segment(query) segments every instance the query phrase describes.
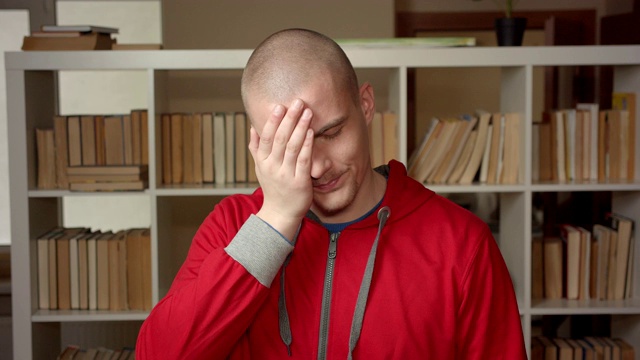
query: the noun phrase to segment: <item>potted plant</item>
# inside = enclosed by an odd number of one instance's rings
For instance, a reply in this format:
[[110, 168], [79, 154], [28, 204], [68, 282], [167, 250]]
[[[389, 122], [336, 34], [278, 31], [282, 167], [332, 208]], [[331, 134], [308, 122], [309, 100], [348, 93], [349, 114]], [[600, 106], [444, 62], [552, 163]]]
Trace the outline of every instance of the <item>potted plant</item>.
[[519, 0], [495, 0], [493, 1], [504, 10], [505, 16], [501, 18], [497, 18], [495, 21], [495, 27], [498, 44], [500, 46], [521, 46], [524, 33], [526, 27], [527, 19], [520, 17], [513, 17], [513, 8]]

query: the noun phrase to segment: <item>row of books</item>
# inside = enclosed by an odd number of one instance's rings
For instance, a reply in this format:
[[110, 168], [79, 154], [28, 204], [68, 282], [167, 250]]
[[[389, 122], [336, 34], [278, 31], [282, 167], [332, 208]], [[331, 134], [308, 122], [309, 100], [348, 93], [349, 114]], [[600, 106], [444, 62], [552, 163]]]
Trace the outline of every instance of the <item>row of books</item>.
[[83, 349], [76, 345], [69, 345], [64, 348], [56, 358], [58, 360], [135, 360], [135, 348], [127, 347], [118, 349], [114, 349], [103, 347], [98, 347], [86, 349]]
[[422, 183], [441, 184], [470, 184], [475, 180], [483, 183], [496, 184], [513, 184], [520, 181], [520, 155], [521, 115], [517, 113], [499, 113], [491, 114], [480, 110], [475, 116], [467, 115], [460, 118], [450, 119], [431, 119], [427, 132], [418, 148], [412, 154], [408, 162], [408, 174]]
[[38, 157], [38, 173], [37, 184], [39, 189], [69, 189], [68, 168], [86, 166], [115, 166], [148, 165], [148, 121], [147, 110], [132, 110], [129, 114], [113, 115], [89, 115], [55, 116], [53, 120], [53, 129], [36, 129], [36, 138]]
[[545, 112], [541, 123], [533, 123], [533, 154], [532, 181], [600, 181], [633, 180], [635, 176], [635, 120], [636, 104], [635, 93], [613, 93], [611, 110], [601, 110], [596, 103], [580, 103], [573, 109], [567, 109]]
[[87, 228], [61, 228], [57, 227], [37, 237], [38, 299], [39, 309], [118, 310], [150, 310], [152, 306], [151, 275], [151, 242], [149, 229], [134, 229], [111, 232], [91, 231]]
[[[203, 113], [161, 113], [162, 184], [191, 184], [214, 183], [218, 184], [256, 182], [255, 165], [248, 148], [250, 123], [245, 112], [207, 112]], [[372, 155], [372, 165], [377, 166], [398, 158], [398, 133], [397, 115], [390, 112], [376, 112], [369, 128], [370, 144]]]
[[543, 298], [552, 299], [564, 298], [582, 300], [590, 299], [599, 300], [621, 300], [632, 296], [634, 245], [634, 221], [618, 214], [610, 214], [607, 225], [595, 224], [591, 231], [579, 226], [561, 225], [561, 237], [534, 237], [532, 245], [532, 298], [537, 299]]
[[623, 339], [615, 338], [590, 336], [581, 339], [559, 338], [553, 338], [542, 336], [537, 336], [532, 338], [531, 345], [531, 360], [572, 360], [576, 359], [593, 360], [605, 359], [610, 360], [635, 360], [635, 351], [634, 347]]

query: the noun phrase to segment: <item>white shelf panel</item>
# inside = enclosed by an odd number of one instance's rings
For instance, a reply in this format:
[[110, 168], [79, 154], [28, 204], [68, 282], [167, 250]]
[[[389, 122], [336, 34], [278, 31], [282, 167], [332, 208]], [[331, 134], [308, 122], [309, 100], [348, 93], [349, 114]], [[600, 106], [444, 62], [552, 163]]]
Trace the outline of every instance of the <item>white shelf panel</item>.
[[[640, 56], [640, 46], [573, 46], [551, 47], [544, 46], [526, 47], [475, 47], [453, 48], [415, 48], [407, 47], [367, 48], [345, 47], [345, 50], [355, 68], [441, 67], [492, 67], [573, 65], [636, 65]], [[186, 70], [211, 69], [221, 70], [242, 69], [251, 54], [251, 49], [237, 50], [187, 50], [115, 51], [47, 51], [7, 52], [5, 56], [7, 70], [139, 70], [146, 69], [169, 70], [173, 69]], [[611, 51], [601, 51], [606, 47]]]
[[231, 184], [217, 185], [213, 184], [195, 185], [182, 184], [172, 185], [164, 185], [160, 188], [155, 189], [156, 196], [224, 196], [236, 194], [252, 194], [257, 189], [258, 185], [257, 183], [247, 183], [245, 184]]
[[37, 310], [32, 316], [32, 322], [78, 322], [101, 321], [142, 321], [146, 319], [149, 313], [146, 311], [118, 311], [96, 310]]
[[640, 182], [616, 181], [605, 182], [589, 181], [583, 181], [581, 182], [553, 183], [536, 183], [531, 185], [531, 190], [534, 192], [562, 192], [585, 191], [640, 191]]
[[133, 196], [139, 195], [140, 196], [146, 196], [149, 194], [149, 190], [148, 189], [141, 191], [113, 191], [91, 192], [76, 191], [62, 190], [29, 190], [28, 193], [29, 198], [52, 198], [74, 196], [122, 196], [122, 195]]
[[478, 184], [464, 185], [438, 185], [426, 184], [425, 187], [437, 193], [505, 193], [524, 192], [527, 186], [518, 184], [512, 185], [488, 184], [484, 184], [476, 183]]
[[605, 301], [595, 300], [578, 300], [556, 299], [545, 299], [541, 300], [532, 300], [532, 307], [529, 312], [533, 315], [571, 315], [582, 314], [586, 315], [597, 314], [605, 314], [628, 315], [640, 314], [640, 299], [610, 300]]

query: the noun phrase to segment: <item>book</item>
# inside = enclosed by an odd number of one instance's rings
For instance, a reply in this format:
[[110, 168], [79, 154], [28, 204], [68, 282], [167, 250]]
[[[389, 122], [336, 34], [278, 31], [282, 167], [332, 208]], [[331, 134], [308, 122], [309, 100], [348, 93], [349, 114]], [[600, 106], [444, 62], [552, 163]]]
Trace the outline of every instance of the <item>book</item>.
[[170, 143], [171, 149], [171, 184], [179, 184], [183, 183], [183, 155], [183, 125], [182, 114], [170, 114], [170, 123], [171, 139]]
[[486, 183], [495, 184], [499, 182], [499, 175], [501, 170], [501, 166], [504, 140], [504, 118], [501, 114], [497, 113], [492, 115], [492, 122], [493, 128], [489, 158], [489, 164]]
[[61, 51], [94, 50], [110, 50], [114, 41], [109, 34], [97, 33], [90, 33], [85, 35], [69, 37], [59, 37], [25, 36], [23, 39], [23, 43], [21, 49], [24, 51]]
[[88, 308], [95, 311], [98, 307], [98, 287], [97, 244], [97, 240], [103, 235], [100, 231], [96, 231], [92, 236], [87, 239], [87, 251], [88, 293]]
[[558, 350], [558, 354], [557, 359], [560, 360], [573, 360], [573, 349], [565, 340], [560, 338], [555, 338], [557, 339], [553, 339], [553, 341], [556, 345]]
[[37, 180], [37, 187], [40, 189], [53, 189], [57, 188], [56, 177], [56, 168], [55, 147], [54, 130], [50, 129], [36, 129], [37, 166], [38, 171]]
[[573, 226], [565, 224], [561, 226], [561, 237], [565, 244], [566, 250], [566, 276], [565, 280], [566, 286], [566, 299], [578, 299], [580, 292], [580, 279], [581, 239], [581, 235], [578, 229]]
[[142, 263], [141, 259], [142, 255], [142, 233], [145, 229], [132, 229], [126, 232], [126, 250], [127, 256], [126, 260], [127, 278], [127, 285], [128, 305], [130, 310], [144, 310], [144, 305]]
[[171, 114], [161, 114], [161, 143], [162, 165], [162, 182], [165, 184], [172, 184], [172, 148], [171, 141], [172, 137], [171, 128]]
[[635, 155], [636, 141], [635, 137], [636, 119], [636, 115], [637, 111], [636, 106], [636, 94], [632, 92], [614, 92], [612, 95], [612, 109], [626, 111], [628, 118], [628, 127], [621, 135], [625, 145], [623, 148], [629, 155], [626, 161], [626, 173], [621, 175], [622, 177], [632, 181], [635, 177]]
[[482, 183], [486, 183], [488, 178], [489, 168], [490, 156], [492, 144], [493, 134], [493, 125], [489, 125], [487, 132], [487, 139], [486, 139], [484, 151], [481, 163], [480, 173], [479, 180]]
[[563, 266], [564, 252], [561, 239], [557, 237], [548, 237], [543, 239], [544, 255], [544, 297], [548, 299], [560, 299], [563, 295]]
[[124, 165], [134, 165], [133, 137], [134, 139], [132, 121], [130, 114], [126, 114], [122, 116], [122, 137], [123, 147]]
[[140, 260], [142, 269], [143, 299], [143, 310], [150, 311], [153, 306], [152, 296], [153, 298], [152, 287], [152, 271], [153, 273], [151, 254], [151, 236], [150, 229], [145, 229], [140, 235], [140, 243], [141, 255]]
[[68, 148], [69, 166], [78, 166], [82, 165], [82, 146], [81, 133], [80, 116], [68, 116], [67, 119]]
[[609, 263], [610, 241], [612, 229], [600, 224], [594, 224], [592, 232], [594, 241], [597, 245], [597, 264], [596, 299], [603, 300], [607, 299], [608, 274], [609, 270]]
[[131, 124], [131, 132], [132, 138], [131, 142], [132, 154], [132, 164], [137, 165], [142, 164], [142, 140], [143, 136], [142, 129], [142, 111], [138, 110], [132, 110], [130, 114]]
[[234, 167], [235, 171], [235, 182], [242, 183], [247, 181], [247, 159], [248, 153], [247, 148], [248, 144], [246, 143], [247, 137], [246, 118], [244, 113], [240, 112], [233, 113], [233, 116], [235, 129], [234, 134], [235, 139], [234, 158], [235, 163]]
[[434, 179], [438, 166], [440, 166], [445, 155], [452, 145], [451, 141], [460, 126], [462, 125], [460, 120], [452, 119], [440, 119], [443, 123], [442, 128], [436, 139], [430, 156], [419, 179], [422, 182], [430, 182]]
[[125, 165], [124, 140], [124, 126], [122, 116], [107, 116], [104, 118], [105, 140], [105, 165]]
[[214, 143], [214, 179], [216, 184], [221, 185], [226, 182], [226, 160], [227, 156], [226, 153], [227, 149], [226, 142], [226, 122], [224, 113], [215, 113], [213, 125]]
[[93, 116], [84, 115], [80, 117], [81, 137], [81, 143], [82, 165], [92, 166], [96, 165], [96, 140], [95, 121]]
[[65, 310], [71, 309], [70, 268], [70, 255], [69, 240], [74, 235], [67, 233], [56, 239], [57, 269], [57, 283], [58, 309]]
[[104, 26], [88, 25], [41, 25], [41, 31], [46, 32], [79, 32], [84, 33], [88, 32], [99, 33], [107, 33], [109, 34], [118, 33], [118, 28], [108, 27]]
[[88, 289], [89, 283], [88, 278], [89, 274], [88, 267], [88, 259], [87, 242], [89, 238], [95, 235], [95, 233], [88, 233], [77, 239], [78, 263], [78, 287], [79, 309], [85, 310], [89, 308], [89, 300]]
[[148, 167], [145, 165], [120, 165], [116, 166], [89, 166], [67, 167], [65, 172], [69, 176], [73, 176], [114, 175], [135, 175], [142, 176], [148, 172]]
[[464, 147], [468, 140], [469, 136], [477, 121], [477, 117], [465, 117], [459, 121], [460, 123], [457, 131], [451, 141], [450, 151], [446, 153], [442, 160], [441, 165], [435, 173], [432, 181], [436, 183], [443, 183], [447, 181], [459, 159]]
[[226, 183], [235, 183], [235, 166], [236, 162], [235, 145], [235, 122], [234, 117], [232, 113], [227, 113], [225, 116], [225, 140], [226, 150], [225, 152], [226, 158], [224, 163], [226, 168], [225, 170], [226, 180], [225, 178]]
[[105, 131], [104, 116], [100, 115], [96, 115], [94, 118], [95, 140], [96, 164], [94, 165], [101, 166], [107, 165], [106, 164], [105, 136]]
[[59, 189], [68, 189], [67, 175], [65, 170], [69, 164], [68, 155], [67, 124], [67, 120], [65, 116], [54, 116], [54, 134], [56, 158], [56, 182]]
[[566, 162], [565, 148], [566, 144], [565, 129], [565, 114], [561, 111], [556, 111], [551, 119], [552, 133], [552, 139], [553, 143], [552, 147], [555, 151], [552, 155], [555, 160], [555, 181], [563, 182], [567, 181]]
[[593, 180], [598, 180], [598, 136], [599, 138], [598, 131], [599, 104], [595, 103], [578, 103], [575, 107], [579, 110], [585, 111], [584, 117], [589, 120], [584, 122], [588, 123], [589, 142], [590, 146], [588, 147], [589, 167], [589, 175], [588, 179]]
[[612, 213], [614, 214], [610, 214], [611, 228], [617, 232], [617, 243], [615, 275], [614, 292], [614, 299], [619, 300], [625, 298], [626, 281], [627, 269], [630, 259], [634, 255], [629, 252], [632, 240], [633, 224], [633, 220], [632, 220], [619, 214]]
[[541, 123], [533, 126], [539, 129], [539, 143], [538, 147], [539, 167], [539, 181], [550, 181], [553, 179], [552, 172], [552, 162], [551, 157], [555, 155], [552, 151], [551, 125], [547, 122], [548, 123]]
[[78, 238], [85, 236], [85, 234], [80, 234], [74, 236], [69, 239], [69, 271], [70, 303], [71, 309], [80, 309], [80, 302], [79, 279], [79, 265], [78, 242]]
[[203, 140], [202, 113], [194, 113], [192, 116], [193, 125], [192, 123], [193, 155], [193, 182], [196, 184], [203, 184]]
[[32, 37], [78, 37], [83, 35], [84, 33], [77, 31], [59, 31], [55, 32], [41, 31], [34, 31], [29, 35]]
[[129, 174], [110, 174], [88, 175], [69, 175], [68, 178], [70, 183], [84, 183], [107, 182], [130, 182], [137, 181], [146, 180], [146, 173], [141, 175]]
[[133, 112], [135, 113], [140, 112], [140, 122], [141, 144], [141, 165], [149, 165], [149, 133], [148, 114], [148, 110], [137, 110]]
[[195, 183], [194, 174], [194, 150], [194, 117], [190, 114], [182, 114], [182, 143], [183, 147], [182, 154], [182, 167], [183, 171], [182, 178], [182, 183], [187, 184], [191, 184]]
[[[436, 135], [434, 135], [434, 131], [440, 122], [436, 118], [432, 118], [428, 123], [426, 132], [417, 148], [413, 151], [408, 160], [407, 165], [407, 171], [409, 176], [416, 179], [418, 170], [423, 166], [423, 163], [429, 150], [428, 146], [433, 143], [433, 140]], [[371, 144], [371, 127], [370, 125], [370, 146]]]
[[109, 245], [114, 235], [112, 232], [107, 232], [99, 236], [96, 240], [96, 280], [97, 310], [108, 310], [110, 305], [110, 268]]
[[49, 260], [50, 262], [49, 245], [50, 241], [55, 241], [55, 237], [59, 236], [62, 232], [62, 228], [56, 227], [37, 237], [36, 244], [37, 248], [38, 280], [38, 309], [50, 309], [53, 304], [50, 303], [50, 268]]
[[89, 192], [96, 191], [119, 191], [140, 190], [144, 190], [146, 187], [146, 181], [125, 181], [123, 182], [104, 182], [82, 183], [70, 183], [70, 191], [85, 191]]
[[459, 181], [462, 184], [471, 184], [477, 173], [480, 167], [484, 153], [489, 132], [489, 129], [491, 114], [487, 112], [479, 112], [477, 127], [477, 134], [475, 143], [468, 163]]
[[203, 175], [203, 183], [214, 183], [214, 157], [213, 124], [213, 113], [204, 113], [201, 115], [202, 119], [202, 153]]
[[579, 288], [578, 299], [584, 300], [590, 298], [590, 281], [591, 267], [590, 263], [591, 257], [591, 233], [587, 230], [578, 226], [576, 228], [580, 235], [580, 250], [579, 283]]
[[438, 141], [445, 123], [439, 119], [433, 118], [420, 146], [419, 147], [412, 163], [409, 170], [409, 175], [418, 181], [424, 183], [426, 180], [428, 173], [427, 171], [430, 163], [428, 160], [435, 150], [435, 145]]
[[455, 166], [449, 177], [446, 181], [450, 184], [456, 184], [459, 182], [462, 175], [470, 160], [477, 139], [478, 131], [476, 130], [472, 130], [466, 142], [465, 143], [461, 153]]

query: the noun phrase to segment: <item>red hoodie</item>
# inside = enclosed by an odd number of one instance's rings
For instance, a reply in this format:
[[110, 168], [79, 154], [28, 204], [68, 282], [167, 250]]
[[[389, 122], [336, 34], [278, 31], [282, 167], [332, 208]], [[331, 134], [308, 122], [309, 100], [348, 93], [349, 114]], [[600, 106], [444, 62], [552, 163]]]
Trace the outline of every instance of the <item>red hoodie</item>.
[[[278, 303], [281, 298], [281, 273], [255, 277], [256, 270], [227, 248], [237, 235], [248, 219], [260, 209], [263, 197], [259, 188], [254, 194], [229, 196], [220, 202], [204, 221], [194, 238], [187, 258], [167, 295], [158, 303], [142, 326], [136, 349], [136, 359], [302, 359], [318, 359], [318, 352], [326, 352], [326, 359], [347, 359], [352, 322], [367, 260], [378, 231], [379, 223], [376, 212], [344, 229], [336, 238], [329, 298], [324, 287], [330, 250], [330, 235], [323, 225], [309, 217], [303, 220], [294, 247], [267, 256], [280, 268], [289, 251], [291, 256], [285, 270], [284, 293], [285, 310]], [[390, 215], [380, 234], [374, 268], [359, 339], [352, 353], [356, 359], [526, 359], [521, 323], [511, 279], [497, 245], [485, 223], [468, 211], [437, 195], [409, 177], [402, 163], [391, 161], [385, 197], [379, 207], [389, 207]], [[288, 317], [291, 337], [290, 354], [282, 339], [279, 318]], [[322, 323], [326, 326], [328, 336], [320, 337]], [[323, 301], [327, 323], [321, 320]], [[258, 235], [275, 231], [268, 227]], [[262, 256], [260, 250], [248, 256]]]

